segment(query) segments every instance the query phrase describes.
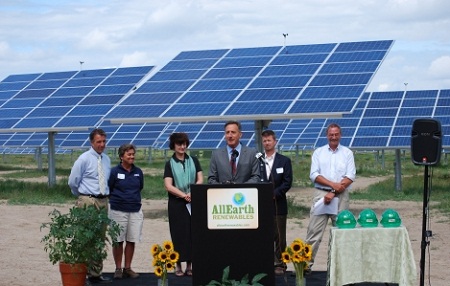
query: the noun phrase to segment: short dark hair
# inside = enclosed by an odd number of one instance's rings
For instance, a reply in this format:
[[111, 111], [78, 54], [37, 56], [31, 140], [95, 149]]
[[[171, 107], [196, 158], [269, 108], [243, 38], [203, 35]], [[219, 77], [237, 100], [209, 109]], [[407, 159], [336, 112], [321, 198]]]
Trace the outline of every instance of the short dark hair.
[[337, 128], [339, 129], [339, 133], [342, 135], [341, 127], [336, 123], [332, 123], [328, 125], [326, 131], [326, 135], [328, 135], [328, 131], [332, 128]]
[[174, 132], [176, 133], [172, 133], [169, 138], [170, 143], [169, 144], [170, 149], [173, 150], [175, 149], [175, 144], [181, 144], [185, 143], [187, 148], [189, 146], [190, 142], [187, 134], [183, 132]]
[[242, 131], [242, 127], [240, 122], [239, 121], [229, 120], [231, 121], [227, 121], [224, 126], [224, 128], [225, 130], [227, 126], [233, 124], [237, 125], [238, 129], [240, 130], [238, 131]]
[[119, 147], [118, 152], [119, 158], [123, 157], [125, 153], [126, 152], [130, 150], [134, 150], [136, 153], [136, 147], [132, 144], [128, 143], [124, 143], [126, 144], [123, 144]]
[[98, 135], [107, 137], [105, 136], [107, 136], [105, 131], [104, 130], [99, 128], [97, 128], [93, 129], [90, 133], [89, 138], [91, 142], [93, 141], [95, 136]]
[[272, 130], [264, 130], [261, 134], [262, 137], [272, 136], [276, 141], [276, 135], [274, 131]]

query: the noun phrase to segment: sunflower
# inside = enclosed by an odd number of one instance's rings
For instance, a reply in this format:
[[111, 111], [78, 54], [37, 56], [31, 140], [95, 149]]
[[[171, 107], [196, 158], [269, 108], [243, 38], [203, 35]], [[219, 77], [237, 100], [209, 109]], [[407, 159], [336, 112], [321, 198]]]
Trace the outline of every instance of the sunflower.
[[153, 257], [154, 256], [158, 254], [161, 250], [159, 245], [155, 244], [154, 244], [151, 249], [151, 253]]
[[160, 266], [156, 266], [154, 270], [156, 276], [161, 277], [163, 273], [163, 268]]
[[293, 252], [297, 252], [297, 253], [302, 251], [303, 249], [303, 243], [302, 243], [299, 241], [295, 241], [291, 244], [291, 248]]
[[166, 252], [161, 252], [158, 254], [158, 258], [161, 262], [165, 262], [166, 261], [168, 257], [168, 253]]
[[297, 238], [288, 246], [286, 248], [281, 257], [284, 263], [292, 262], [296, 273], [296, 280], [298, 281], [298, 285], [302, 285], [303, 277], [303, 271], [308, 268], [308, 263], [312, 258], [312, 246], [303, 242], [302, 240]]
[[179, 253], [177, 252], [172, 251], [169, 255], [169, 257], [168, 257], [171, 262], [177, 262], [179, 258]]
[[168, 252], [172, 251], [174, 247], [172, 242], [170, 241], [164, 241], [163, 244], [162, 248], [166, 251]]
[[154, 244], [151, 249], [151, 253], [153, 258], [152, 263], [153, 268], [154, 266], [154, 272], [156, 276], [160, 277], [163, 282], [167, 280], [167, 271], [171, 271], [175, 269], [175, 265], [179, 258], [179, 253], [174, 250], [174, 244], [170, 241], [164, 241], [162, 245]]

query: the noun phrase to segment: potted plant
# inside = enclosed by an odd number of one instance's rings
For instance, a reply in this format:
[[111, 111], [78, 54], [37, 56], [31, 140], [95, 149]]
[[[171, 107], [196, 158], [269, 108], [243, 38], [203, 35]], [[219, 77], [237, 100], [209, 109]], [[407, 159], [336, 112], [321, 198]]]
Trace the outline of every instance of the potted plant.
[[[56, 209], [49, 213], [52, 221], [41, 224], [41, 230], [48, 227], [49, 231], [40, 241], [45, 244], [44, 249], [49, 255], [50, 262], [54, 264], [59, 263], [61, 273], [63, 281], [63, 285], [84, 285], [86, 277], [88, 263], [92, 261], [99, 261], [104, 260], [107, 256], [106, 244], [114, 244], [120, 232], [120, 226], [115, 222], [108, 218], [107, 210], [103, 208], [99, 209], [92, 205], [81, 208], [73, 207], [65, 215]], [[65, 269], [72, 271], [81, 272], [77, 275], [73, 274], [65, 275]], [[78, 281], [73, 283], [68, 282], [64, 282], [65, 278], [74, 278]], [[105, 239], [98, 239], [101, 237], [105, 237]]]

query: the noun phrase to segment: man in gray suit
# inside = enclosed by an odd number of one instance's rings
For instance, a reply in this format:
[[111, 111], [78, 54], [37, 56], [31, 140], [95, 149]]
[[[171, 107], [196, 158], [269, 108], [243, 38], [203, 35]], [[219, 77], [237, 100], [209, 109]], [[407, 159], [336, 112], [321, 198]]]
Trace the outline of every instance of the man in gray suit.
[[231, 183], [260, 183], [258, 159], [256, 157], [257, 152], [256, 149], [247, 147], [240, 144], [240, 139], [242, 136], [241, 124], [237, 121], [228, 121], [225, 125], [225, 139], [227, 143], [227, 146], [213, 151], [211, 158], [208, 179], [208, 184]]

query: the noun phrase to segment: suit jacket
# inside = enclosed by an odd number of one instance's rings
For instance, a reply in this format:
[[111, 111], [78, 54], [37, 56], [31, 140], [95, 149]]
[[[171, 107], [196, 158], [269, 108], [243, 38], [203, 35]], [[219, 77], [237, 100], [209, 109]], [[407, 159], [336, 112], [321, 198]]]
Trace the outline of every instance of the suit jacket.
[[211, 156], [208, 180], [208, 184], [215, 184], [227, 182], [242, 183], [256, 183], [260, 182], [258, 161], [256, 157], [257, 152], [256, 149], [245, 146], [241, 146], [241, 151], [239, 155], [237, 167], [235, 176], [233, 178], [230, 164], [229, 155], [226, 147], [214, 150]]
[[272, 168], [271, 169], [270, 176], [268, 179], [264, 167], [264, 181], [272, 182], [274, 187], [274, 210], [276, 215], [284, 215], [288, 214], [286, 192], [291, 188], [293, 179], [292, 166], [290, 158], [287, 157], [278, 153], [275, 153], [275, 156]]

